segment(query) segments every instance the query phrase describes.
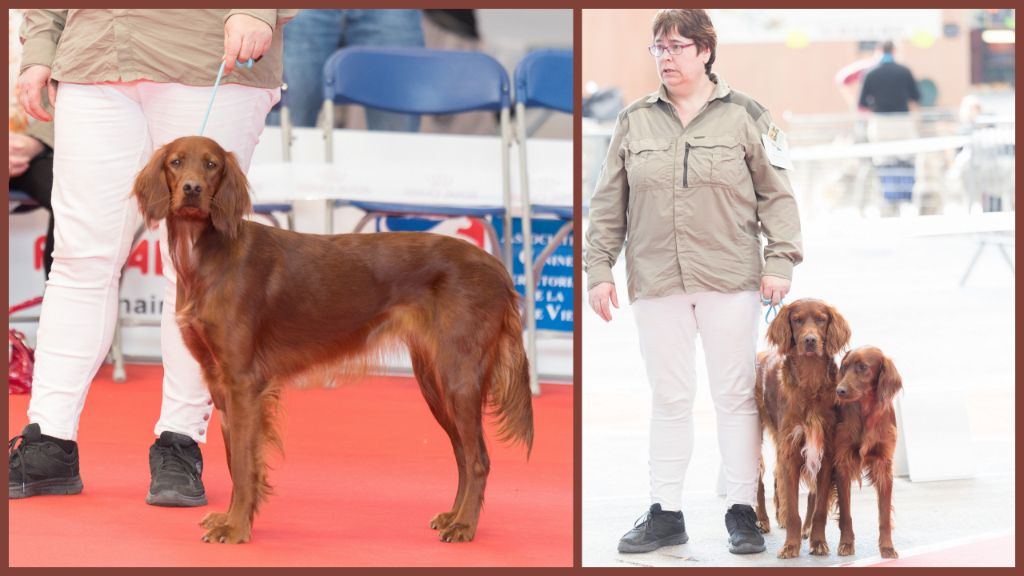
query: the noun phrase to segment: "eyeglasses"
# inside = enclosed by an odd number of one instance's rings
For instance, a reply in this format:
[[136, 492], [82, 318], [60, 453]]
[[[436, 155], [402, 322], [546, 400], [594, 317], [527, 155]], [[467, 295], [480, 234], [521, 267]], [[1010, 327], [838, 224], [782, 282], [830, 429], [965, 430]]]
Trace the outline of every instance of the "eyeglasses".
[[664, 46], [655, 44], [648, 47], [649, 52], [655, 57], [660, 57], [665, 53], [675, 56], [681, 54], [683, 50], [696, 44], [695, 41], [687, 44], [673, 44], [670, 46]]

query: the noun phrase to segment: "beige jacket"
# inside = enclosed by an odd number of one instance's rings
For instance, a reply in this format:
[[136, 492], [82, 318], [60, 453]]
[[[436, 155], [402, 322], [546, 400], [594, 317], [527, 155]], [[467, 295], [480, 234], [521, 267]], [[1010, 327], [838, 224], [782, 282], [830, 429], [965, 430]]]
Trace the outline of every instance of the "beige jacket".
[[[761, 138], [772, 124], [769, 112], [750, 97], [730, 89], [725, 82], [712, 74], [716, 87], [708, 103], [684, 129], [662, 86], [659, 91], [635, 102], [620, 113], [603, 169], [590, 204], [590, 222], [585, 244], [584, 266], [588, 274], [588, 289], [602, 282], [613, 282], [611, 269], [625, 244], [629, 300], [703, 291], [733, 292], [759, 289], [762, 274], [791, 279], [793, 266], [802, 261], [801, 235], [797, 207], [786, 171], [769, 163]], [[761, 234], [767, 238], [762, 255]]]
[[152, 9], [86, 9], [82, 10], [25, 10], [20, 36], [23, 44], [21, 71], [32, 65], [50, 66], [53, 80], [76, 83], [129, 82], [136, 80], [179, 83], [196, 86], [213, 86], [224, 52], [224, 21], [234, 14], [249, 14], [267, 23], [273, 30], [273, 43], [261, 60], [250, 69], [237, 67], [233, 73], [224, 77], [221, 82], [265, 88], [281, 87], [282, 69], [282, 25], [296, 15], [297, 10], [257, 9], [188, 9], [174, 10]]

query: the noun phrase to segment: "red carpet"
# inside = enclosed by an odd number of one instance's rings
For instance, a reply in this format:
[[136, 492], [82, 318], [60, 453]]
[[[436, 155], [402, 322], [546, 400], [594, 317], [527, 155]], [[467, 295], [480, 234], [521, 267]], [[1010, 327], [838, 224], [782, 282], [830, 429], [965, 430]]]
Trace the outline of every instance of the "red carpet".
[[918, 550], [900, 551], [900, 558], [891, 560], [881, 559], [856, 563], [857, 566], [890, 567], [931, 567], [938, 568], [961, 567], [989, 568], [994, 567], [1015, 567], [1015, 533], [991, 538], [972, 539], [962, 542], [943, 543]]
[[[427, 524], [434, 514], [450, 508], [457, 486], [457, 472], [448, 437], [433, 419], [412, 378], [378, 377], [328, 390], [290, 390], [285, 394], [282, 427], [286, 456], [274, 457], [270, 480], [276, 490], [255, 520], [252, 543], [234, 546], [201, 543], [198, 522], [209, 511], [226, 511], [230, 496], [230, 483], [216, 415], [204, 451], [208, 506], [188, 509], [157, 508], [143, 503], [149, 482], [148, 449], [159, 412], [161, 367], [132, 365], [127, 384], [113, 384], [106, 366], [92, 385], [79, 433], [84, 492], [76, 496], [44, 496], [9, 502], [9, 566], [571, 566], [573, 536], [572, 457], [572, 386], [549, 385], [534, 402], [535, 442], [529, 462], [522, 447], [510, 448], [497, 442], [489, 424], [488, 444], [492, 465], [476, 540], [466, 544], [444, 544]], [[27, 395], [9, 397], [9, 438], [19, 433], [26, 423]]]

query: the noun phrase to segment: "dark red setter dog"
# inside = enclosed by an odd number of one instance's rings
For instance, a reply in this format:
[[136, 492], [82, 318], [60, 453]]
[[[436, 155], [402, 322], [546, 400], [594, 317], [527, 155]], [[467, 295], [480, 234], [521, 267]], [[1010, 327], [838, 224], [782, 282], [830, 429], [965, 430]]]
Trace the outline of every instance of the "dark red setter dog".
[[[779, 559], [798, 557], [801, 545], [801, 526], [798, 507], [799, 484], [801, 479], [807, 484], [811, 493], [803, 532], [810, 536], [810, 554], [827, 555], [829, 551], [824, 532], [828, 506], [828, 497], [814, 499], [814, 494], [828, 494], [831, 487], [832, 457], [828, 441], [836, 426], [835, 395], [838, 369], [834, 358], [849, 342], [850, 330], [845, 320], [834, 308], [819, 300], [801, 299], [783, 307], [769, 327], [767, 338], [776, 350], [758, 353], [755, 395], [759, 410], [762, 428], [770, 431], [776, 448], [775, 491], [776, 518], [780, 527], [787, 530], [785, 544], [778, 554]], [[758, 479], [757, 513], [760, 527], [766, 533], [770, 527], [765, 505], [763, 478]]]
[[869, 346], [856, 349], [846, 354], [841, 363], [839, 384], [836, 389], [836, 396], [839, 403], [839, 421], [836, 428], [834, 466], [840, 517], [841, 536], [838, 555], [854, 555], [854, 536], [850, 511], [851, 482], [855, 479], [860, 483], [862, 471], [876, 488], [879, 514], [879, 550], [882, 558], [898, 558], [892, 542], [892, 511], [893, 457], [897, 440], [896, 418], [892, 403], [895, 395], [902, 387], [901, 378], [891, 360], [878, 348]]
[[255, 513], [269, 491], [263, 449], [268, 443], [280, 445], [273, 423], [282, 384], [299, 381], [323, 384], [343, 368], [357, 372], [393, 345], [406, 344], [418, 383], [430, 410], [450, 438], [458, 467], [458, 490], [451, 510], [434, 516], [431, 525], [445, 542], [470, 541], [475, 534], [490, 465], [484, 440], [482, 414], [489, 405], [499, 419], [501, 439], [532, 446], [533, 422], [527, 360], [522, 343], [518, 297], [508, 273], [497, 259], [465, 241], [426, 233], [362, 234], [327, 236], [301, 234], [242, 220], [251, 209], [247, 181], [234, 158], [211, 139], [187, 136], [161, 147], [137, 177], [133, 192], [148, 223], [166, 219], [170, 252], [177, 274], [177, 320], [189, 350], [198, 360], [221, 420], [232, 484], [231, 502], [227, 513], [210, 513], [202, 520], [206, 542], [248, 542]]

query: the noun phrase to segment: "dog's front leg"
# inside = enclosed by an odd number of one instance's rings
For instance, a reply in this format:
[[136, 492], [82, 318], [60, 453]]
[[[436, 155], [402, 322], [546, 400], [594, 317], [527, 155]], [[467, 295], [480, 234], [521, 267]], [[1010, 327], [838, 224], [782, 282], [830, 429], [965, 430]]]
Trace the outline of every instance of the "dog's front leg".
[[783, 513], [786, 529], [786, 537], [784, 545], [776, 556], [781, 559], [795, 558], [799, 556], [802, 542], [801, 535], [801, 524], [798, 507], [799, 501], [799, 483], [802, 460], [799, 450], [791, 450], [789, 454], [784, 456], [778, 460], [780, 466], [779, 483], [779, 489], [783, 504]]
[[838, 556], [848, 556], [855, 554], [855, 536], [853, 530], [850, 508], [851, 504], [851, 478], [845, 465], [836, 470], [837, 497], [839, 510], [840, 540], [837, 551]]
[[250, 540], [252, 522], [259, 496], [259, 483], [264, 471], [258, 470], [260, 445], [260, 399], [253, 387], [240, 385], [236, 381], [227, 387], [226, 425], [222, 424], [227, 449], [232, 487], [231, 501], [227, 513], [211, 514], [203, 525], [209, 529], [202, 538], [204, 542], [223, 543], [244, 543]]
[[807, 514], [811, 519], [810, 528], [809, 549], [810, 554], [822, 556], [830, 554], [830, 550], [825, 537], [825, 529], [829, 504], [829, 493], [832, 483], [832, 470], [831, 455], [826, 451], [816, 479], [816, 493], [809, 494]]
[[880, 459], [873, 463], [871, 471], [872, 480], [876, 487], [878, 503], [879, 519], [879, 547], [880, 555], [884, 558], [898, 558], [898, 554], [894, 547], [892, 540], [892, 506], [893, 468], [891, 459]]

